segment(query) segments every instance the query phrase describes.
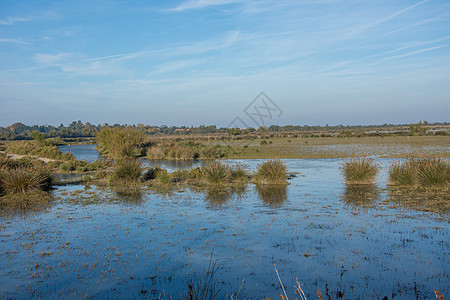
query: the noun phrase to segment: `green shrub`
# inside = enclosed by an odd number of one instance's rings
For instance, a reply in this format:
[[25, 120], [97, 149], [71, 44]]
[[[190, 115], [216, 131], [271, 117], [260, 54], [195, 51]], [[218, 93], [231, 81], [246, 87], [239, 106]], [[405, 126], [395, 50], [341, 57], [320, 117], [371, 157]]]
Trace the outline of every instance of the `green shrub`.
[[118, 180], [123, 181], [121, 180], [132, 181], [137, 181], [141, 178], [143, 170], [142, 164], [140, 160], [131, 158], [123, 158], [116, 161], [115, 163], [112, 180]]
[[166, 171], [168, 170], [162, 169], [156, 173], [156, 177], [157, 183], [163, 185], [167, 185], [171, 183], [172, 183], [172, 178], [171, 174]]
[[379, 168], [374, 159], [366, 157], [356, 157], [344, 162], [341, 169], [347, 184], [370, 184], [374, 182], [375, 178], [378, 173]]
[[97, 133], [97, 139], [99, 143], [98, 147], [100, 152], [116, 158], [131, 157], [135, 157], [137, 148], [143, 144], [145, 137], [143, 133], [135, 128], [131, 127], [122, 128], [116, 127], [117, 128], [104, 127], [101, 131]]
[[201, 154], [201, 158], [206, 159], [214, 159], [218, 158], [219, 155], [218, 154], [217, 148], [210, 146], [209, 146], [204, 149], [203, 150]]
[[208, 181], [212, 183], [217, 184], [226, 182], [230, 179], [231, 175], [231, 171], [229, 167], [218, 160], [210, 160], [212, 161], [207, 161], [203, 167], [203, 171], [205, 179]]
[[287, 167], [283, 160], [275, 159], [273, 160], [268, 160], [259, 165], [256, 172], [256, 182], [263, 184], [287, 184]]

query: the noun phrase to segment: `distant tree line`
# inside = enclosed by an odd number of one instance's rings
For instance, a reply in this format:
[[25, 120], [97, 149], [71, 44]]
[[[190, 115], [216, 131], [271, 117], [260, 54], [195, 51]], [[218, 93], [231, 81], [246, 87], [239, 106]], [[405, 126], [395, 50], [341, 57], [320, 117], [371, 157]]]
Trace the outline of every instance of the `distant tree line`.
[[84, 123], [80, 121], [74, 121], [66, 126], [62, 124], [58, 126], [48, 125], [33, 125], [29, 126], [19, 122], [6, 127], [0, 127], [0, 140], [22, 140], [33, 139], [33, 131], [35, 140], [38, 137], [37, 132], [41, 134], [38, 138], [42, 138], [42, 133], [45, 138], [85, 138], [94, 137], [104, 128], [134, 128], [146, 135], [188, 135], [203, 134], [226, 133], [233, 135], [243, 135], [256, 132], [257, 133], [298, 132], [332, 132], [351, 135], [358, 132], [377, 131], [402, 131], [406, 134], [420, 135], [425, 134], [427, 129], [431, 126], [450, 126], [449, 122], [436, 123], [420, 122], [416, 124], [404, 124], [396, 125], [392, 124], [374, 125], [352, 125], [348, 126], [344, 125], [330, 126], [288, 125], [284, 126], [272, 125], [268, 127], [250, 128], [241, 129], [239, 128], [218, 128], [214, 125], [201, 125], [197, 127], [175, 126], [156, 126], [140, 124], [134, 125], [108, 124], [98, 125], [94, 125], [88, 122]]

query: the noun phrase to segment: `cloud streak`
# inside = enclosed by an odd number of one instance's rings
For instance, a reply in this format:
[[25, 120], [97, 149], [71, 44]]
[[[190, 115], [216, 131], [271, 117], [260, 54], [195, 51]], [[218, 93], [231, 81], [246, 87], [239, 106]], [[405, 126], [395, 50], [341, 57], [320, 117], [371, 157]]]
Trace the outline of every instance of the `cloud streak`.
[[34, 18], [15, 17], [14, 17], [7, 17], [7, 18], [0, 20], [0, 25], [14, 25], [15, 23], [22, 22], [30, 21], [34, 19]]
[[175, 7], [168, 10], [168, 11], [179, 12], [189, 10], [197, 9], [201, 9], [213, 6], [218, 6], [225, 5], [242, 2], [242, 0], [189, 0]]
[[23, 44], [27, 44], [27, 42], [26, 42], [21, 39], [16, 39], [4, 38], [0, 38], [0, 43], [10, 43]]
[[389, 21], [406, 12], [416, 7], [426, 3], [430, 1], [431, 0], [423, 0], [423, 1], [407, 7], [388, 16], [358, 27], [352, 30], [344, 36], [350, 38], [356, 35], [358, 35], [369, 29], [377, 26], [385, 22]]

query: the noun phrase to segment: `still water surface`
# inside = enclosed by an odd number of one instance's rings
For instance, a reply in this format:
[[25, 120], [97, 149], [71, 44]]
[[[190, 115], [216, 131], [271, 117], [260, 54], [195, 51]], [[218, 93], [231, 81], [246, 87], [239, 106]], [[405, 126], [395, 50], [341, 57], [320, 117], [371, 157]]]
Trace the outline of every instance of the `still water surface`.
[[[434, 289], [439, 289], [445, 296], [449, 295], [450, 248], [448, 215], [420, 211], [408, 205], [406, 199], [396, 197], [386, 185], [387, 171], [380, 173], [377, 185], [367, 187], [349, 188], [343, 184], [339, 168], [342, 160], [336, 159], [286, 160], [290, 171], [299, 172], [288, 187], [270, 188], [251, 185], [233, 190], [219, 191], [213, 189], [197, 190], [181, 187], [165, 193], [157, 193], [146, 190], [141, 195], [127, 196], [119, 195], [105, 188], [78, 186], [59, 187], [55, 190], [53, 203], [42, 211], [17, 214], [4, 213], [0, 215], [0, 294], [2, 298], [109, 297], [156, 299], [161, 296], [175, 299], [188, 295], [190, 283], [201, 279], [211, 260], [216, 263], [217, 271], [214, 278], [220, 291], [219, 299], [237, 292], [242, 284], [241, 295], [254, 299], [272, 298], [277, 299], [282, 292], [274, 267], [275, 263], [288, 295], [294, 300], [297, 278], [309, 299], [315, 299], [319, 289], [323, 298], [366, 299], [387, 297], [397, 299], [430, 299], [434, 297]], [[252, 170], [261, 161], [241, 160]], [[380, 159], [384, 171], [392, 160]]]

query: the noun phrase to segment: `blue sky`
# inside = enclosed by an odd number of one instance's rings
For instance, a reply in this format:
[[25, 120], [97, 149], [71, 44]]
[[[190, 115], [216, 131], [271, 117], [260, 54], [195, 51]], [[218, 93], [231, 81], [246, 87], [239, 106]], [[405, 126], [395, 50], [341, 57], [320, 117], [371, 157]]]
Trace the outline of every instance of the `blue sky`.
[[88, 121], [95, 124], [108, 123], [187, 125], [214, 124], [226, 127], [235, 117], [239, 117], [250, 126], [257, 126], [244, 114], [244, 108], [263, 90], [283, 112], [267, 122], [283, 125], [368, 124], [450, 121], [450, 1], [445, 0], [381, 0], [377, 1], [345, 0], [288, 0], [284, 1], [248, 0], [110, 1], [99, 0], [79, 1], [27, 1], [1, 0], [0, 5], [0, 127], [19, 121], [28, 124], [67, 124], [74, 120]]

